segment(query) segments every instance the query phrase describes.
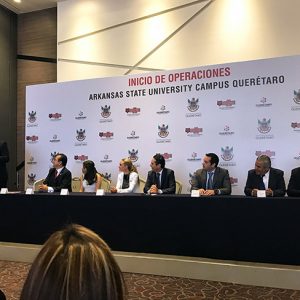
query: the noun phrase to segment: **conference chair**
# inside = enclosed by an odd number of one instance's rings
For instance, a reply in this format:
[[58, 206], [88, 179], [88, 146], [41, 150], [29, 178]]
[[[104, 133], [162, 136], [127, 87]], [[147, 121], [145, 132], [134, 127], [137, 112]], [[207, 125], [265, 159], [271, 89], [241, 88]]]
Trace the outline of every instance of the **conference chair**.
[[41, 178], [43, 179], [36, 180], [33, 185], [33, 191], [39, 191], [39, 185], [41, 185], [45, 179], [46, 178]]
[[103, 177], [102, 176], [102, 180], [100, 188], [101, 189], [105, 190], [103, 191], [107, 193], [108, 192], [110, 192], [110, 186], [111, 182], [107, 179]]
[[144, 178], [139, 177], [139, 182], [140, 192], [143, 193], [144, 193], [144, 190], [143, 192], [146, 181]]
[[72, 180], [72, 192], [80, 192], [80, 177], [73, 177]]
[[175, 183], [176, 181], [176, 189], [175, 193], [177, 194], [181, 194], [182, 190], [182, 183], [181, 182], [176, 180]]

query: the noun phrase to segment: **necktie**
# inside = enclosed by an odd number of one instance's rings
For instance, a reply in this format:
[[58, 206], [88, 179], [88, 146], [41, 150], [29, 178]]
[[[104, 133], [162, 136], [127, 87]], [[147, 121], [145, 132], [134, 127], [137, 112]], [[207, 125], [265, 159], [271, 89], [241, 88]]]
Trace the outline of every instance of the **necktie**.
[[208, 172], [208, 175], [207, 188], [205, 189], [209, 190], [213, 189], [213, 183], [212, 178], [213, 172]]
[[259, 180], [258, 189], [261, 190], [265, 190], [266, 188], [265, 187], [265, 183], [264, 185], [263, 179], [264, 175], [260, 176], [259, 175]]
[[159, 190], [160, 187], [160, 173], [156, 173], [156, 185]]
[[57, 169], [56, 171], [55, 169], [55, 179], [57, 177], [58, 173]]

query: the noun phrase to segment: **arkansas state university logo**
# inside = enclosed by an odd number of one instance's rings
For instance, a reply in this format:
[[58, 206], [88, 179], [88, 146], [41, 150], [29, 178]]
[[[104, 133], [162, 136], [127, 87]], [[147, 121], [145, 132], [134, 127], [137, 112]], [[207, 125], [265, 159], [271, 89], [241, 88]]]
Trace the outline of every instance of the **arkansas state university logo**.
[[165, 153], [161, 155], [166, 159], [164, 160], [170, 160], [172, 158], [172, 154], [170, 153]]
[[103, 108], [101, 105], [101, 111], [102, 109], [101, 116], [104, 118], [108, 118], [111, 114], [110, 110], [110, 106], [105, 105]]
[[226, 107], [228, 108], [234, 106], [236, 101], [234, 100], [228, 99], [223, 101], [221, 100], [217, 101], [217, 105], [221, 108], [222, 107]]
[[260, 133], [265, 134], [269, 132], [270, 132], [271, 128], [270, 123], [271, 123], [271, 119], [267, 120], [266, 118], [261, 119], [263, 120], [258, 120], [258, 128], [257, 128]]
[[36, 121], [37, 117], [36, 116], [36, 112], [34, 111], [32, 111], [28, 113], [29, 117], [28, 116], [28, 120], [30, 123], [34, 123]]
[[294, 98], [293, 99], [295, 103], [300, 105], [300, 89], [297, 91], [294, 90]]
[[110, 139], [111, 138], [115, 135], [113, 134], [115, 133], [111, 132], [107, 131], [109, 132], [99, 132], [99, 137], [102, 138]]
[[27, 178], [27, 182], [29, 185], [33, 185], [36, 179], [36, 174], [30, 173], [32, 174], [28, 174]]
[[221, 158], [225, 161], [229, 161], [233, 159], [233, 147], [229, 148], [229, 146], [224, 147], [226, 148], [221, 147], [222, 155], [221, 153]]
[[275, 156], [275, 151], [267, 150], [263, 151], [257, 151], [256, 150], [255, 155], [258, 157], [262, 155], [266, 155], [271, 158], [273, 156]]
[[161, 125], [162, 126], [158, 125], [158, 134], [161, 138], [165, 138], [169, 135], [168, 126], [168, 125], [163, 124]]
[[140, 113], [140, 110], [142, 109], [135, 107], [131, 108], [126, 108], [125, 111], [127, 114], [136, 114]]
[[188, 103], [189, 103], [188, 107], [187, 107], [189, 111], [194, 112], [198, 110], [199, 108], [199, 104], [198, 106], [199, 99], [192, 98], [190, 101], [188, 98]]
[[81, 129], [80, 130], [76, 130], [77, 134], [76, 138], [78, 141], [82, 141], [85, 140], [86, 136], [85, 134], [85, 130]]
[[133, 150], [128, 150], [130, 160], [133, 162], [136, 162], [138, 159], [138, 155], [137, 157], [138, 151], [139, 150], [131, 149]]

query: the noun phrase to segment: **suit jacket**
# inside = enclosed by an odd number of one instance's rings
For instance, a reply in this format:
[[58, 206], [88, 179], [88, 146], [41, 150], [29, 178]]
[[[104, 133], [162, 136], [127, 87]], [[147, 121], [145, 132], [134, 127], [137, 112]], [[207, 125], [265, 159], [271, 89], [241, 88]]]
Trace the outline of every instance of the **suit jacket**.
[[288, 186], [287, 192], [288, 196], [300, 196], [300, 167], [299, 167], [292, 170], [291, 175]]
[[72, 187], [71, 183], [72, 181], [72, 177], [71, 173], [68, 169], [64, 167], [56, 178], [55, 177], [55, 168], [51, 168], [46, 178], [43, 183], [54, 189], [54, 192], [60, 192], [62, 188], [63, 189], [68, 189], [71, 193], [72, 191]]
[[[176, 189], [176, 185], [174, 171], [170, 169], [166, 168], [164, 168], [162, 172], [161, 179], [161, 185], [160, 189], [161, 189], [163, 194], [175, 194]], [[156, 173], [153, 171], [149, 171], [148, 174], [144, 189], [144, 193], [147, 193], [151, 186], [155, 184], [156, 184]]]
[[[217, 167], [214, 172], [213, 181], [213, 189], [219, 189], [221, 195], [230, 195], [231, 193], [231, 184], [228, 170], [218, 167]], [[191, 190], [206, 189], [207, 175], [207, 171], [203, 169], [198, 169], [195, 173], [192, 179], [192, 183]]]
[[0, 141], [0, 188], [8, 186], [7, 185], [8, 174], [7, 171], [6, 164], [9, 160], [9, 154], [8, 150], [7, 143], [3, 141]]
[[[270, 168], [269, 180], [268, 184], [268, 188], [272, 189], [273, 193], [273, 196], [284, 196], [286, 190], [284, 178], [284, 172], [281, 170], [273, 168]], [[255, 169], [253, 169], [248, 171], [248, 175], [246, 185], [244, 189], [244, 193], [248, 196], [251, 196], [252, 190], [258, 188], [260, 180], [260, 176], [255, 174]]]

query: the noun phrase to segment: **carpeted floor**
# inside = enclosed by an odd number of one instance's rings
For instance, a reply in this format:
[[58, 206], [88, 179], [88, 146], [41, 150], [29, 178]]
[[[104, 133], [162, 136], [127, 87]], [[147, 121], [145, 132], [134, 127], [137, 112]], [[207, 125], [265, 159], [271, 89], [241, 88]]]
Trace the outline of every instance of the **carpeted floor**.
[[[248, 286], [210, 281], [186, 279], [180, 278], [126, 273], [124, 274], [128, 290], [128, 300], [137, 300], [144, 299], [157, 300], [164, 299], [162, 300], [204, 299], [215, 300], [219, 299], [226, 300], [249, 300], [247, 299], [276, 300], [287, 299], [300, 300], [300, 291]], [[23, 263], [0, 261], [0, 287], [4, 292], [8, 300], [12, 300], [19, 299], [20, 292], [30, 266], [28, 263]]]

